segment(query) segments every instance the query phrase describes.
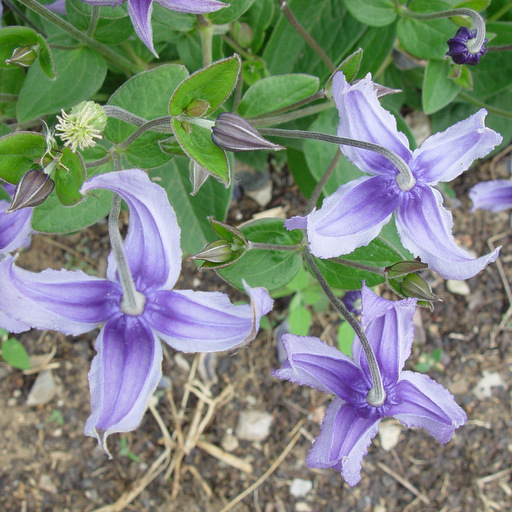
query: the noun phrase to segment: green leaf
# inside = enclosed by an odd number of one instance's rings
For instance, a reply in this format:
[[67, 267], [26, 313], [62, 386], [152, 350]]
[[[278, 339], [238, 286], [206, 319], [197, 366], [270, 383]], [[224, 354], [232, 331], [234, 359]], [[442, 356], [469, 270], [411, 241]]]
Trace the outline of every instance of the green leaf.
[[13, 26], [0, 29], [0, 68], [12, 68], [16, 66], [5, 63], [5, 60], [10, 58], [14, 50], [19, 47], [30, 46], [38, 46], [38, 57], [41, 68], [47, 77], [51, 79], [55, 78], [55, 67], [53, 57], [49, 45], [43, 37], [31, 28], [19, 26]]
[[460, 90], [460, 86], [455, 83], [449, 76], [451, 66], [449, 61], [442, 60], [429, 60], [425, 71], [422, 92], [423, 111], [428, 115], [438, 111], [452, 101], [457, 95]]
[[309, 96], [317, 92], [319, 85], [319, 79], [313, 76], [302, 74], [289, 74], [287, 75], [280, 75], [263, 78], [250, 87], [244, 95], [237, 109], [237, 113], [244, 117], [253, 117], [273, 111], [292, 104]]
[[[96, 28], [94, 32], [94, 39], [105, 44], [118, 44], [124, 41], [134, 34], [133, 26], [126, 9], [120, 6], [101, 6], [99, 9], [99, 17]], [[86, 32], [90, 22], [93, 6], [84, 2], [77, 0], [66, 0], [66, 10], [68, 21], [81, 31]]]
[[[338, 145], [312, 140], [305, 140], [303, 146], [304, 152], [307, 164], [310, 171], [316, 182], [320, 181], [330, 165], [338, 150]], [[328, 195], [334, 192], [339, 186], [362, 176], [362, 172], [342, 155], [323, 189], [324, 194]], [[310, 130], [325, 133], [336, 133], [339, 122], [337, 110], [333, 109], [321, 113], [315, 122], [311, 125]], [[304, 172], [299, 168], [291, 168], [293, 174]]]
[[207, 170], [217, 179], [228, 186], [230, 182], [230, 171], [229, 162], [226, 153], [212, 142], [211, 137], [211, 129], [187, 123], [182, 123], [175, 117], [172, 121], [172, 126], [175, 136], [184, 152], [192, 159]]
[[449, 76], [456, 84], [462, 88], [473, 90], [473, 79], [472, 74], [468, 66], [463, 66], [465, 65], [459, 66], [455, 65], [454, 68], [458, 67], [458, 76]]
[[[234, 264], [218, 271], [220, 275], [238, 289], [243, 290], [242, 279], [246, 281], [251, 287], [264, 286], [270, 292], [278, 290], [289, 284], [302, 267], [302, 258], [298, 252], [288, 251], [258, 250], [250, 250]], [[248, 240], [255, 242], [261, 242], [274, 244], [293, 245], [301, 241], [302, 233], [296, 230], [289, 232], [284, 227], [284, 221], [279, 219], [261, 219], [240, 228]]]
[[512, 59], [503, 57], [509, 52], [492, 52], [483, 56], [477, 66], [472, 66], [473, 84], [473, 90], [469, 94], [480, 101], [505, 89], [509, 89], [512, 83]]
[[311, 313], [308, 309], [301, 305], [290, 310], [288, 317], [289, 333], [300, 336], [305, 336], [308, 334], [312, 319]]
[[52, 82], [45, 76], [38, 63], [34, 63], [29, 70], [26, 79], [20, 92], [17, 110], [18, 114], [18, 121], [22, 123], [44, 115], [58, 112], [62, 109], [68, 109], [81, 101], [89, 99], [101, 86], [106, 76], [106, 65], [103, 57], [94, 51], [84, 47], [72, 50], [55, 50], [54, 55], [57, 78]]
[[[167, 115], [169, 99], [176, 87], [188, 76], [188, 72], [183, 66], [174, 64], [160, 65], [154, 69], [142, 72], [131, 78], [112, 94], [107, 104], [118, 106], [148, 120]], [[160, 166], [169, 160], [171, 156], [163, 152], [159, 147], [157, 143], [168, 138], [169, 134], [146, 132], [127, 148], [124, 153], [129, 163], [134, 166], [147, 169]], [[109, 118], [105, 132], [105, 138], [114, 143], [120, 143], [138, 129], [133, 125], [117, 119]]]
[[80, 189], [85, 179], [86, 175], [85, 167], [81, 158], [78, 154], [74, 153], [68, 148], [63, 148], [62, 155], [56, 170], [52, 177], [55, 183], [55, 191], [60, 202], [65, 206], [72, 206], [80, 201], [83, 197], [80, 193]]
[[[335, 261], [318, 259], [315, 258], [316, 263], [330, 286], [334, 288], [349, 290], [361, 289], [363, 278], [366, 282], [367, 286], [371, 287], [384, 282], [384, 278], [377, 274], [344, 265]], [[341, 256], [342, 259], [349, 260], [362, 264], [384, 268], [403, 260], [402, 256], [383, 240], [377, 237], [365, 247], [361, 247], [349, 254]]]
[[254, 0], [229, 0], [228, 6], [208, 15], [209, 19], [216, 25], [226, 24], [230, 22], [239, 18], [245, 11], [249, 9]]
[[397, 15], [396, 9], [393, 0], [345, 0], [345, 3], [351, 15], [359, 21], [369, 26], [380, 27], [391, 24], [396, 19]]
[[480, 12], [487, 8], [490, 4], [492, 0], [468, 0], [459, 3], [453, 6], [453, 9], [458, 8], [468, 8], [478, 12]]
[[225, 220], [231, 197], [232, 188], [226, 189], [218, 182], [214, 180], [207, 180], [195, 196], [190, 195], [192, 188], [189, 177], [189, 162], [187, 158], [177, 157], [165, 164], [149, 172], [149, 176], [166, 190], [171, 204], [175, 210], [181, 230], [181, 247], [185, 254], [194, 254], [198, 252], [209, 242], [214, 240], [218, 237], [208, 221], [208, 216], [212, 216], [221, 221]]
[[[355, 20], [348, 12], [344, 3], [338, 0], [289, 0], [288, 5], [303, 27], [327, 54], [334, 64], [340, 62], [353, 46], [355, 41], [367, 30], [366, 26]], [[267, 64], [268, 71], [272, 75], [291, 73], [305, 73], [319, 77], [322, 81], [330, 75], [330, 71], [314, 51], [306, 44], [304, 40], [289, 23], [285, 16], [281, 14], [263, 53], [263, 57]]]
[[177, 116], [185, 112], [192, 102], [196, 100], [202, 100], [208, 103], [209, 107], [203, 115], [206, 116], [217, 110], [231, 93], [235, 86], [237, 81], [240, 69], [241, 63], [240, 57], [236, 54], [231, 57], [218, 61], [207, 67], [196, 72], [186, 79], [177, 87], [172, 96], [169, 103], [169, 114], [172, 116]]
[[486, 28], [487, 32], [496, 34], [496, 37], [492, 38], [491, 44], [487, 44], [487, 46], [494, 46], [507, 45], [512, 44], [512, 22], [508, 21], [496, 21], [494, 22], [486, 22]]
[[[66, 233], [80, 230], [98, 221], [107, 215], [110, 209], [112, 193], [107, 190], [95, 190], [74, 206], [70, 207], [63, 206], [59, 200], [55, 189], [46, 200], [39, 206], [34, 209], [32, 223], [34, 230], [49, 233]], [[88, 170], [88, 178], [98, 174], [112, 171], [114, 169], [111, 162], [100, 167]]]
[[22, 86], [26, 76], [24, 71], [20, 68], [14, 68], [10, 69], [0, 69], [0, 93], [14, 95], [13, 101], [6, 101], [0, 102], [0, 118], [5, 120], [13, 118], [16, 116], [17, 96]]
[[0, 178], [12, 184], [17, 184], [25, 172], [33, 168], [34, 164], [40, 160], [46, 150], [46, 145], [45, 138], [42, 134], [31, 132], [17, 132], [0, 138]]
[[338, 348], [341, 352], [350, 357], [352, 357], [352, 353], [351, 349], [355, 334], [352, 328], [348, 322], [342, 322], [338, 329]]
[[[440, 19], [429, 21], [425, 21], [404, 17], [399, 20], [397, 28], [397, 33], [401, 44], [405, 51], [417, 57], [427, 59], [443, 59], [448, 49], [447, 44], [447, 40], [455, 35], [455, 28], [452, 22], [447, 19]], [[421, 13], [424, 12], [432, 12], [446, 10], [451, 8], [450, 4], [441, 0], [416, 0], [410, 4], [410, 10]]]
[[261, 47], [265, 39], [266, 34], [265, 31], [271, 25], [276, 5], [275, 0], [259, 0], [252, 3], [251, 7], [246, 13], [245, 17], [247, 22], [253, 31], [253, 40], [250, 46], [250, 48], [253, 54], [257, 53]]
[[30, 360], [28, 355], [23, 345], [17, 340], [13, 338], [9, 338], [2, 341], [1, 349], [2, 351], [2, 356], [5, 361], [15, 368], [22, 370], [30, 369]]

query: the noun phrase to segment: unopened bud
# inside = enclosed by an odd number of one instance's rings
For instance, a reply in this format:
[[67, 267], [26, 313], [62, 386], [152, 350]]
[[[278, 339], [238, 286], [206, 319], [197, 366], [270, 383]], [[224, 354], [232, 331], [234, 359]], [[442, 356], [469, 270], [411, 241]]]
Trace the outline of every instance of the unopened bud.
[[92, 101], [84, 101], [73, 107], [68, 115], [63, 109], [60, 116], [57, 116], [58, 123], [55, 127], [60, 138], [65, 141], [64, 145], [71, 148], [74, 153], [78, 149], [83, 150], [88, 147], [92, 147], [96, 145], [96, 140], [102, 138], [107, 122], [107, 118], [102, 107], [98, 104]]
[[208, 109], [210, 105], [207, 101], [200, 99], [194, 99], [190, 104], [185, 110], [185, 114], [191, 117], [199, 117], [203, 115]]
[[282, 150], [287, 148], [271, 142], [262, 137], [253, 126], [240, 116], [230, 113], [221, 113], [217, 118], [215, 124], [212, 128], [212, 141], [223, 150], [237, 152], [263, 150]]
[[229, 225], [216, 220], [212, 216], [208, 217], [208, 221], [219, 237], [227, 241], [231, 244], [235, 246], [239, 246], [244, 247], [250, 245], [246, 238], [243, 234], [239, 229]]
[[429, 284], [422, 278], [417, 274], [411, 273], [405, 276], [401, 284], [401, 288], [403, 292], [406, 296], [411, 297], [417, 298], [421, 300], [432, 301], [436, 302], [442, 300], [434, 294]]
[[393, 278], [426, 269], [428, 266], [427, 264], [417, 261], [402, 261], [397, 263], [386, 268], [387, 276], [389, 278]]
[[217, 240], [212, 243], [205, 246], [202, 251], [193, 256], [192, 255], [192, 259], [200, 259], [210, 263], [219, 264], [223, 264], [228, 262], [232, 259], [233, 255], [231, 244], [224, 240]]
[[44, 171], [32, 169], [28, 171], [24, 174], [16, 187], [10, 208], [6, 212], [13, 212], [28, 207], [34, 207], [43, 203], [53, 190], [55, 185], [53, 181]]
[[236, 21], [232, 30], [232, 34], [236, 42], [243, 48], [248, 48], [252, 42], [254, 37], [252, 28], [246, 23]]
[[18, 47], [14, 49], [12, 54], [10, 58], [5, 60], [5, 64], [9, 64], [17, 66], [23, 68], [27, 68], [31, 66], [36, 59], [38, 55], [39, 49], [39, 45], [38, 44], [34, 45], [30, 45], [22, 47]]
[[477, 32], [469, 29], [466, 27], [460, 27], [453, 38], [449, 39], [447, 42], [449, 49], [447, 53], [453, 60], [457, 64], [477, 65], [482, 56], [486, 54], [485, 42], [489, 41], [485, 38], [480, 48], [472, 51], [470, 43], [474, 38], [476, 40]]

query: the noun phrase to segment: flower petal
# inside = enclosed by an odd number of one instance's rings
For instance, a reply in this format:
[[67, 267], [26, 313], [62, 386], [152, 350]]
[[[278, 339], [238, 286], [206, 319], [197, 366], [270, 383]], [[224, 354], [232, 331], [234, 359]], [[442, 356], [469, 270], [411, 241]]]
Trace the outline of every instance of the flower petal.
[[485, 127], [485, 118], [488, 112], [484, 109], [480, 109], [477, 113], [464, 120], [457, 123], [446, 130], [431, 136], [413, 153], [413, 162], [411, 167], [415, 176], [425, 182], [434, 185], [439, 181], [446, 182], [451, 181], [467, 169], [475, 159], [484, 157], [502, 141], [501, 135], [491, 129]]
[[441, 194], [436, 190], [430, 187], [417, 184], [414, 189], [414, 194], [409, 194], [396, 213], [396, 221], [398, 232], [404, 247], [420, 258], [442, 277], [446, 279], [464, 280], [474, 276], [479, 272], [489, 263], [493, 262], [499, 254], [499, 248], [492, 252], [474, 260], [468, 252], [457, 246], [451, 231], [453, 223], [451, 214], [442, 206], [443, 200]]
[[355, 485], [360, 481], [361, 463], [373, 438], [377, 434], [380, 417], [376, 416], [366, 419], [360, 416], [355, 409], [346, 405], [339, 399], [335, 399], [328, 407], [320, 429], [320, 432], [306, 458], [306, 463], [309, 467], [322, 468], [332, 467], [340, 471], [342, 476], [351, 487]]
[[477, 184], [470, 189], [469, 194], [470, 199], [473, 201], [473, 206], [472, 210], [481, 209], [497, 212], [512, 208], [512, 181], [508, 180], [491, 180], [493, 181], [482, 182]]
[[250, 290], [251, 300], [251, 305], [234, 306], [229, 300], [228, 296], [219, 292], [199, 292], [188, 290], [160, 290], [149, 293], [144, 316], [162, 339], [176, 350], [183, 352], [214, 352], [234, 349], [251, 341], [256, 335], [261, 317], [271, 310], [273, 302], [264, 288], [255, 288]]
[[158, 3], [164, 7], [177, 12], [196, 13], [196, 14], [213, 12], [230, 5], [216, 0], [157, 0]]
[[[0, 261], [0, 281], [2, 285], [2, 292], [0, 296], [0, 313], [33, 328], [55, 330], [63, 333], [76, 335], [87, 332], [106, 320], [115, 308], [119, 308], [120, 294], [119, 286], [115, 283], [85, 274], [81, 271], [54, 270], [47, 269], [37, 274], [21, 269], [14, 265], [14, 259], [9, 256]], [[13, 332], [20, 331], [7, 327]]]
[[[324, 200], [321, 208], [307, 215], [307, 232], [312, 254], [321, 258], [329, 258], [350, 253], [358, 247], [366, 245], [377, 236], [382, 228], [389, 220], [394, 209], [398, 207], [400, 200], [395, 181], [380, 177], [362, 177], [343, 185], [335, 192]], [[295, 217], [284, 224], [287, 229], [295, 229], [303, 226], [301, 217]]]
[[136, 33], [149, 50], [158, 58], [158, 55], [154, 48], [152, 38], [152, 27], [151, 22], [152, 6], [153, 0], [128, 0], [128, 5], [127, 10]]
[[93, 360], [89, 374], [92, 412], [86, 423], [84, 434], [97, 438], [104, 451], [110, 456], [106, 443], [108, 435], [118, 432], [126, 432], [135, 429], [142, 419], [150, 398], [162, 376], [161, 370], [162, 352], [161, 344], [152, 331], [141, 318], [125, 315], [120, 315], [108, 320], [100, 332], [95, 345], [97, 354]]
[[[164, 189], [155, 183], [151, 182], [146, 173], [138, 169], [133, 169], [99, 175], [94, 177], [84, 184], [81, 190], [84, 193], [97, 188], [103, 188], [118, 193], [127, 203], [130, 209], [130, 216], [128, 232], [124, 243], [127, 259], [134, 278], [137, 289], [153, 286], [171, 288], [177, 280], [181, 269], [180, 229], [177, 223], [175, 214], [169, 203], [167, 195]], [[111, 255], [107, 272], [107, 277], [113, 281], [116, 271], [115, 259]]]
[[[380, 105], [376, 90], [369, 74], [363, 79], [352, 85], [348, 84], [342, 72], [338, 72], [333, 79], [332, 93], [338, 110], [340, 123], [338, 129], [338, 136], [379, 144], [395, 152], [408, 164], [411, 160], [411, 154], [407, 137], [397, 130], [396, 120], [394, 116]], [[373, 175], [379, 175], [396, 176], [397, 168], [386, 158], [379, 154], [372, 151], [341, 145], [340, 149], [347, 158], [364, 172]]]
[[[362, 325], [375, 354], [383, 380], [384, 388], [388, 389], [398, 381], [401, 371], [410, 354], [414, 336], [414, 328], [413, 317], [416, 306], [416, 299], [408, 299], [397, 301], [390, 301], [379, 297], [364, 285], [362, 291]], [[370, 376], [367, 360], [357, 336], [352, 347], [352, 353], [355, 361], [364, 370], [366, 375]]]
[[315, 337], [308, 337], [285, 334], [281, 340], [286, 352], [287, 358], [280, 369], [273, 372], [275, 377], [318, 389], [326, 393], [333, 393], [345, 401], [355, 401], [354, 393], [362, 395], [364, 402], [371, 387], [371, 382], [356, 365], [352, 359], [335, 348]]
[[449, 442], [454, 433], [455, 429], [463, 425], [467, 419], [465, 412], [457, 404], [449, 391], [426, 375], [415, 372], [405, 371], [401, 374], [400, 382], [394, 387], [395, 398], [400, 398], [400, 403], [390, 406], [385, 413], [393, 416], [409, 428], [414, 427], [420, 427], [425, 429], [441, 443]]
[[14, 251], [18, 249], [27, 247], [30, 242], [32, 212], [32, 208], [26, 208], [10, 213], [4, 213], [9, 206], [8, 201], [0, 201], [0, 254], [6, 254]]

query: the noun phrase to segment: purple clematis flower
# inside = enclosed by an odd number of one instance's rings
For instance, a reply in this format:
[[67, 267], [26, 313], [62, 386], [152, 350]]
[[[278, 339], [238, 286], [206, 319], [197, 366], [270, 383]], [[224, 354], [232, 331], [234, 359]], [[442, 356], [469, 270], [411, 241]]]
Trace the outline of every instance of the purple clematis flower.
[[499, 249], [476, 260], [466, 251], [457, 246], [451, 232], [452, 216], [443, 206], [443, 197], [433, 186], [440, 182], [450, 181], [462, 173], [475, 159], [487, 155], [502, 139], [501, 135], [483, 125], [486, 114], [484, 109], [444, 131], [428, 138], [419, 149], [411, 151], [406, 136], [397, 130], [395, 118], [380, 105], [370, 75], [353, 85], [348, 84], [342, 72], [335, 74], [332, 91], [339, 112], [340, 122], [337, 135], [378, 144], [392, 151], [404, 160], [412, 174], [413, 186], [401, 188], [397, 181], [398, 169], [388, 159], [375, 152], [341, 145], [341, 149], [349, 160], [371, 176], [362, 177], [343, 185], [333, 194], [325, 199], [321, 208], [304, 217], [293, 217], [284, 224], [289, 229], [306, 229], [312, 253], [319, 258], [329, 258], [350, 253], [358, 247], [366, 245], [375, 238], [394, 212], [398, 230], [403, 245], [444, 278], [463, 280], [473, 276], [497, 258]]
[[[27, 208], [10, 213], [5, 213], [11, 204], [5, 199], [0, 201], [0, 257], [18, 249], [28, 247], [30, 240], [32, 229], [31, 230], [32, 208]], [[12, 198], [15, 188], [12, 184], [4, 184], [3, 187]]]
[[[141, 314], [127, 314], [114, 256], [109, 257], [106, 279], [90, 276], [80, 271], [54, 270], [33, 273], [15, 266], [13, 257], [6, 257], [0, 264], [0, 280], [2, 287], [0, 298], [0, 314], [33, 328], [54, 330], [67, 334], [78, 335], [102, 325], [95, 345], [96, 353], [89, 375], [92, 413], [85, 426], [85, 435], [96, 437], [107, 454], [106, 439], [112, 433], [134, 430], [141, 421], [149, 400], [161, 377], [162, 350], [158, 337], [176, 350], [184, 352], [213, 352], [233, 349], [251, 341], [256, 335], [261, 317], [271, 309], [272, 301], [264, 288], [247, 289], [252, 305], [233, 306], [225, 294], [218, 292], [199, 292], [188, 290], [172, 290], [179, 276], [181, 264], [180, 230], [164, 189], [151, 182], [143, 170], [133, 169], [95, 176], [82, 186], [82, 194], [101, 187], [118, 193], [130, 207], [130, 223], [124, 246], [127, 260], [137, 292], [145, 298]], [[17, 329], [6, 327], [15, 332], [26, 330], [23, 325]]]
[[338, 469], [350, 487], [357, 484], [360, 478], [362, 460], [372, 439], [377, 433], [380, 420], [386, 417], [394, 417], [406, 426], [424, 428], [441, 443], [449, 442], [455, 430], [468, 419], [447, 389], [423, 374], [402, 369], [410, 353], [414, 335], [413, 315], [415, 310], [416, 300], [388, 301], [377, 296], [363, 285], [362, 296], [363, 305], [362, 326], [373, 349], [382, 376], [386, 397], [384, 404], [378, 407], [369, 405], [367, 401], [368, 394], [373, 385], [366, 358], [359, 339], [355, 337], [352, 347], [353, 360], [317, 338], [285, 335], [283, 341], [287, 354], [287, 359], [280, 370], [273, 372], [276, 377], [335, 394], [335, 398], [327, 409], [319, 434], [305, 461], [309, 467]]
[[[153, 0], [128, 0], [128, 12], [135, 30], [140, 39], [153, 54], [157, 57], [159, 56], [155, 51], [152, 40], [152, 34], [151, 17]], [[213, 12], [230, 5], [217, 0], [154, 0], [164, 7], [177, 12], [199, 14]], [[92, 5], [117, 7], [124, 4], [127, 0], [80, 0]]]
[[512, 180], [494, 180], [479, 183], [472, 187], [469, 193], [469, 197], [473, 202], [473, 206], [472, 210], [481, 209], [497, 212], [512, 208]]

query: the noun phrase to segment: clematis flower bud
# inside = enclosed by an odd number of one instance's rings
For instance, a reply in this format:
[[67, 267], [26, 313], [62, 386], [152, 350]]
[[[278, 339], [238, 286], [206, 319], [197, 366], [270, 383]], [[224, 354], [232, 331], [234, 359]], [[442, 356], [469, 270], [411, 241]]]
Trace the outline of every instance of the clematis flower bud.
[[417, 274], [411, 273], [406, 275], [401, 284], [401, 288], [405, 295], [409, 297], [417, 298], [421, 300], [432, 301], [442, 301], [438, 296], [434, 294], [428, 282], [427, 282]]
[[31, 45], [20, 47], [14, 49], [10, 58], [5, 60], [5, 64], [9, 64], [17, 66], [21, 68], [26, 68], [30, 67], [38, 56], [39, 49], [39, 45], [37, 44], [35, 45]]
[[230, 113], [221, 113], [217, 118], [215, 124], [212, 128], [212, 141], [218, 146], [227, 151], [237, 152], [263, 150], [269, 150], [273, 151], [286, 149], [285, 147], [271, 142], [262, 137], [253, 126], [240, 116]]
[[417, 261], [401, 261], [386, 268], [387, 276], [389, 278], [394, 278], [414, 272], [416, 272], [428, 268], [427, 264]]
[[92, 147], [96, 145], [96, 140], [102, 138], [107, 121], [107, 117], [100, 105], [92, 101], [85, 101], [74, 106], [69, 114], [61, 110], [61, 116], [57, 116], [58, 123], [56, 126], [57, 133], [62, 140], [65, 141], [64, 145], [71, 148], [74, 153], [78, 149], [83, 150], [88, 147]]
[[453, 60], [456, 64], [460, 64], [477, 65], [480, 59], [487, 51], [484, 44], [489, 40], [484, 39], [483, 43], [480, 48], [475, 50], [471, 49], [471, 45], [468, 45], [468, 42], [476, 38], [476, 32], [464, 27], [459, 28], [454, 37], [448, 40], [447, 42], [449, 49], [447, 55], [451, 56]]
[[53, 181], [44, 171], [33, 169], [28, 171], [24, 174], [16, 187], [11, 205], [6, 211], [6, 213], [14, 212], [23, 208], [38, 206], [43, 203], [53, 190], [55, 185]]

